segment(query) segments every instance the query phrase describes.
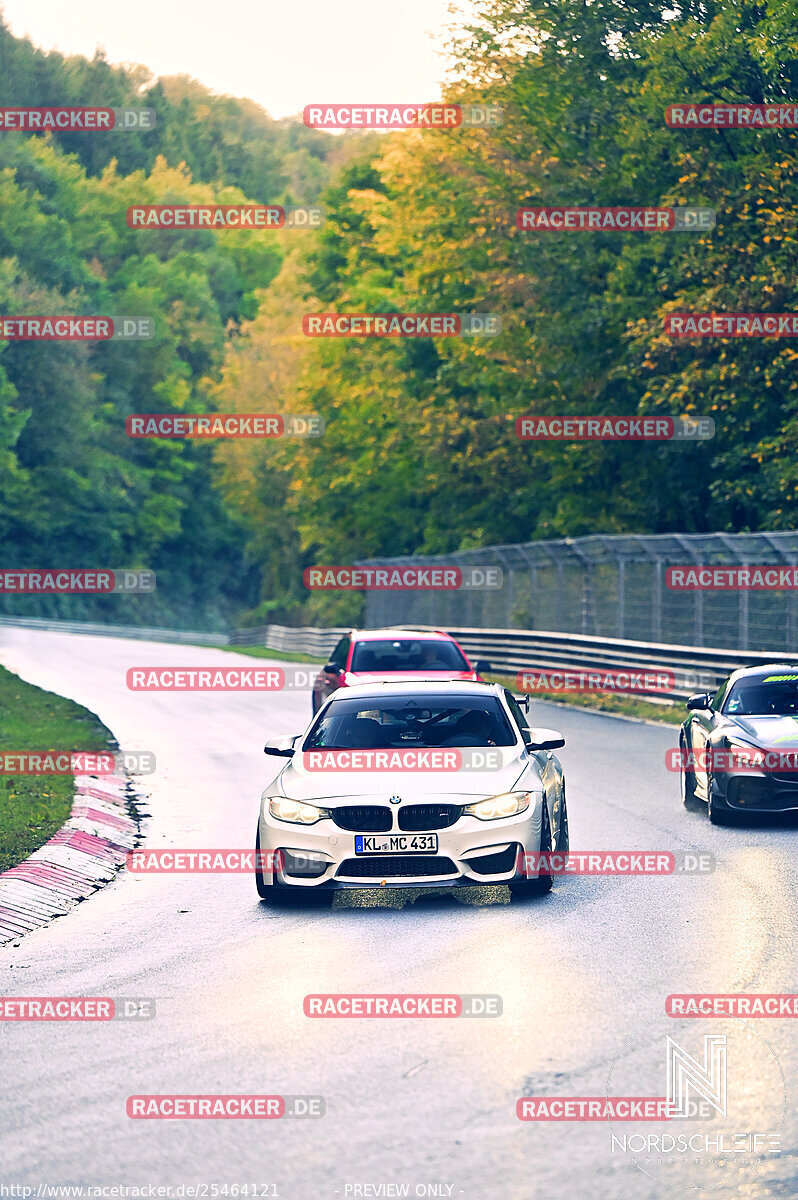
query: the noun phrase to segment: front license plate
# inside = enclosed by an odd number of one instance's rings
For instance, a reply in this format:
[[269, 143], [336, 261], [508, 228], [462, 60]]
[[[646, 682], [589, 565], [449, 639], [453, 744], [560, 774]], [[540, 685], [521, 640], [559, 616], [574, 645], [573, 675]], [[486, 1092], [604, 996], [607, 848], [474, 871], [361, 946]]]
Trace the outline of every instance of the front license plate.
[[355, 854], [397, 854], [420, 853], [436, 853], [438, 849], [438, 834], [422, 834], [408, 835], [355, 835]]

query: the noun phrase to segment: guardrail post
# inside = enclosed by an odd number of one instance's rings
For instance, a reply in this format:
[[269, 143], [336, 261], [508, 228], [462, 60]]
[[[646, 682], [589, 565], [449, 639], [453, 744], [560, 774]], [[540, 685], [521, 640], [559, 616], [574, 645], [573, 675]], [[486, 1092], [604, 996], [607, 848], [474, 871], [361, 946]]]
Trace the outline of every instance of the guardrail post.
[[740, 651], [749, 649], [749, 593], [743, 589], [739, 594], [738, 635]]
[[655, 642], [662, 642], [662, 560], [655, 560], [652, 577], [652, 635]]
[[618, 608], [617, 631], [617, 637], [623, 639], [625, 634], [625, 560], [621, 557], [618, 562]]
[[704, 645], [704, 626], [703, 617], [704, 615], [703, 592], [699, 590], [694, 592], [694, 639], [695, 645], [699, 647]]
[[563, 565], [561, 561], [557, 561], [556, 566], [557, 582], [556, 586], [555, 607], [555, 623], [557, 627], [562, 627], [563, 621], [563, 615], [562, 611], [563, 605]]
[[537, 593], [537, 567], [534, 565], [530, 567], [530, 589], [529, 622], [533, 627], [536, 622], [536, 616], [538, 612]]

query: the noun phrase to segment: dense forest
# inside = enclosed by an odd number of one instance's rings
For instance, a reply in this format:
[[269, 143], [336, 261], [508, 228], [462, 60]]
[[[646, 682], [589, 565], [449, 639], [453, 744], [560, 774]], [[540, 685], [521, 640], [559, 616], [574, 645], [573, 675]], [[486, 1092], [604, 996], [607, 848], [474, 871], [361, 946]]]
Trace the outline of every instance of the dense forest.
[[[798, 512], [798, 350], [789, 338], [673, 339], [663, 333], [664, 316], [680, 311], [789, 312], [796, 308], [797, 136], [792, 129], [672, 129], [664, 110], [677, 102], [798, 102], [798, 16], [791, 0], [686, 3], [669, 12], [647, 1], [487, 0], [455, 36], [445, 98], [497, 104], [504, 115], [500, 126], [331, 136], [294, 121], [274, 122], [252, 102], [213, 95], [192, 79], [152, 79], [145, 70], [44, 53], [0, 28], [0, 104], [103, 104], [153, 107], [158, 125], [147, 133], [0, 134], [0, 312], [134, 313], [156, 317], [156, 335], [150, 343], [0, 343], [0, 535], [5, 566], [142, 566], [156, 570], [159, 590], [150, 597], [40, 600], [0, 597], [0, 611], [105, 616], [115, 621], [213, 627], [272, 619], [316, 623], [357, 617], [357, 597], [307, 594], [301, 582], [305, 565], [591, 533], [794, 529]], [[320, 413], [327, 424], [323, 438], [198, 443], [126, 438], [123, 419], [133, 412], [212, 411]], [[716, 438], [695, 444], [520, 442], [514, 418], [527, 413], [710, 415]], [[520, 205], [699, 205], [716, 210], [717, 227], [704, 233], [540, 233], [515, 228]], [[130, 230], [124, 216], [130, 203], [322, 203], [328, 219], [319, 231]], [[497, 312], [503, 317], [500, 337], [436, 339], [310, 339], [302, 334], [302, 314], [314, 312]]]

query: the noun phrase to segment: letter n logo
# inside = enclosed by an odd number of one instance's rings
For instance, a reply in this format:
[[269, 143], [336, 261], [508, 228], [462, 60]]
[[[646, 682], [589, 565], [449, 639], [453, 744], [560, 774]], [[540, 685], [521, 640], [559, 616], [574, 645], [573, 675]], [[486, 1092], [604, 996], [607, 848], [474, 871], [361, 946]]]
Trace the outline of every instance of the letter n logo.
[[689, 1106], [689, 1089], [708, 1101], [722, 1116], [726, 1117], [727, 1095], [727, 1052], [726, 1035], [704, 1035], [704, 1061], [703, 1066], [693, 1058], [677, 1043], [667, 1035], [666, 1062], [668, 1114], [670, 1118], [688, 1118], [691, 1114]]

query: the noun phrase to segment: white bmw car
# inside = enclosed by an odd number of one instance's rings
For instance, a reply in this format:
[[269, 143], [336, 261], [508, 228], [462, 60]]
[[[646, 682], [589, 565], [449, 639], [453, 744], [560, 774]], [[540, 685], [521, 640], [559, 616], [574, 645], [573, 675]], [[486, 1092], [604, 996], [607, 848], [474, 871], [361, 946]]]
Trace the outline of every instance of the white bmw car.
[[289, 759], [263, 793], [257, 832], [257, 893], [265, 901], [303, 893], [331, 899], [334, 890], [370, 887], [447, 887], [508, 884], [513, 893], [541, 893], [551, 889], [552, 878], [538, 852], [569, 850], [564, 770], [552, 751], [564, 745], [564, 738], [554, 730], [530, 728], [522, 708], [508, 690], [495, 683], [406, 681], [363, 684], [334, 693], [319, 710], [304, 734], [267, 744], [264, 752]]

